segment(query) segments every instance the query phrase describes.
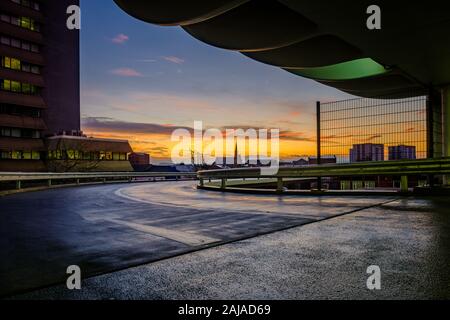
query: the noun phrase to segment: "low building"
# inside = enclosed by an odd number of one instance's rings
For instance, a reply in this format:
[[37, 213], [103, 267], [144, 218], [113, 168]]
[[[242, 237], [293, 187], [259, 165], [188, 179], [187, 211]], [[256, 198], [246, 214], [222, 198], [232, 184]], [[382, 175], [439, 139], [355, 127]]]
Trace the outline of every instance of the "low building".
[[[336, 164], [337, 162], [337, 157], [335, 156], [321, 156], [320, 159], [320, 163], [323, 164]], [[311, 165], [317, 165], [318, 163], [317, 157], [309, 157], [308, 160], [308, 164]]]
[[151, 166], [151, 159], [150, 154], [142, 153], [136, 153], [134, 152], [129, 155], [129, 160], [134, 170], [138, 172], [143, 172], [148, 171]]
[[132, 166], [141, 166], [148, 165], [151, 163], [151, 159], [150, 154], [144, 153], [138, 153], [134, 152], [129, 155], [129, 160]]
[[309, 164], [309, 161], [305, 159], [301, 158], [301, 159], [294, 161], [293, 160], [293, 165], [296, 166], [304, 166]]
[[384, 144], [377, 144], [367, 143], [365, 144], [355, 144], [351, 150], [350, 148], [350, 162], [352, 163], [356, 162], [377, 161], [384, 161], [385, 158], [384, 153]]
[[414, 146], [398, 145], [400, 146], [393, 146], [389, 147], [389, 160], [415, 160], [417, 156], [416, 155], [416, 147]]
[[134, 171], [130, 163], [128, 157], [131, 152], [132, 154], [132, 149], [128, 141], [124, 140], [118, 140], [90, 138], [79, 136], [71, 136], [63, 135], [50, 137], [46, 139], [46, 145], [47, 153], [45, 162], [48, 171], [61, 172], [83, 172], [87, 171], [110, 172], [118, 171], [127, 172]]

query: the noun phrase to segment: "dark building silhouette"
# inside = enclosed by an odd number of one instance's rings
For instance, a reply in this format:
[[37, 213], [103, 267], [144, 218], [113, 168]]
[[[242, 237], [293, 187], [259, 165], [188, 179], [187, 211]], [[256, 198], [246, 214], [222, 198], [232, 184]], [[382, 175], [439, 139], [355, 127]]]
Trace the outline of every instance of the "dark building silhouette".
[[150, 154], [144, 153], [131, 153], [129, 156], [129, 160], [133, 168], [144, 166], [149, 166], [151, 161], [151, 159]]
[[414, 146], [398, 145], [400, 146], [393, 146], [389, 147], [389, 160], [412, 160], [416, 159], [416, 147]]
[[[94, 150], [95, 146], [105, 146], [104, 141], [86, 138], [80, 130], [80, 68], [79, 45], [80, 39], [79, 30], [68, 30], [67, 25], [67, 8], [72, 5], [79, 5], [79, 0], [0, 0], [0, 56], [1, 60], [0, 81], [0, 171], [42, 171], [51, 170], [46, 162], [78, 160], [73, 157], [84, 153], [83, 158], [88, 158], [88, 154], [92, 154], [94, 158], [102, 158], [102, 154], [111, 155], [111, 159], [103, 158], [110, 161], [107, 167], [114, 169], [113, 161], [123, 161], [123, 153], [132, 151], [127, 141], [110, 141], [106, 144], [108, 148]], [[56, 139], [49, 141], [49, 137], [59, 137], [57, 141], [70, 141], [69, 145], [76, 149], [54, 150]], [[116, 167], [131, 170], [131, 166], [123, 162]]]
[[[320, 163], [323, 164], [333, 164], [337, 163], [337, 159], [336, 156], [321, 156], [320, 159]], [[309, 157], [308, 160], [308, 164], [311, 165], [317, 165], [318, 163], [317, 157]]]
[[0, 78], [0, 125], [1, 129], [0, 144], [1, 157], [0, 170], [33, 171], [40, 171], [45, 169], [43, 161], [46, 151], [43, 139], [47, 136], [64, 132], [75, 134], [80, 131], [79, 43], [79, 31], [66, 29], [66, 10], [69, 5], [80, 4], [78, 0], [48, 0], [44, 1], [2, 0], [0, 4], [0, 55], [1, 59]]
[[384, 144], [375, 144], [367, 143], [365, 144], [359, 144], [353, 145], [353, 147], [350, 151], [350, 162], [354, 162], [377, 161], [384, 161]]

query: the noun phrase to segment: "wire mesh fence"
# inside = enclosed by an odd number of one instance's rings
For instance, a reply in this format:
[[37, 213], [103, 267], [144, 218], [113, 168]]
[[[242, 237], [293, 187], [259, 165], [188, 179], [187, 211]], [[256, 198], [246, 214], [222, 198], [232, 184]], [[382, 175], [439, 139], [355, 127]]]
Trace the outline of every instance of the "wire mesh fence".
[[325, 103], [321, 104], [319, 109], [320, 115], [321, 157], [325, 162], [329, 159], [341, 163], [348, 163], [368, 161], [379, 161], [417, 159], [423, 159], [427, 157], [427, 96], [415, 96], [410, 98], [396, 99], [373, 99], [365, 98]]

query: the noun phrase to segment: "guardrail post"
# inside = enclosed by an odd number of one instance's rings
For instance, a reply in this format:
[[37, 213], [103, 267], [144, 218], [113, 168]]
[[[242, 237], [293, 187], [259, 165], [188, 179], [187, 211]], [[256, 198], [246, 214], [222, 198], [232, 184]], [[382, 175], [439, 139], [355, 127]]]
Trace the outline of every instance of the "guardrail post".
[[[450, 157], [450, 86], [447, 86], [443, 91], [443, 131], [444, 129], [443, 136], [443, 141], [444, 151], [443, 156], [446, 157]], [[443, 181], [445, 186], [450, 186], [450, 175], [446, 174], [448, 175], [444, 175], [444, 181]]]
[[21, 189], [21, 182], [22, 181], [18, 180], [16, 182], [16, 189], [19, 190]]
[[50, 179], [48, 179], [47, 184], [48, 187], [52, 187], [52, 180]]
[[408, 176], [401, 176], [400, 187], [402, 193], [404, 193], [408, 192], [409, 188], [408, 187]]
[[[316, 136], [317, 142], [317, 165], [321, 166], [321, 104], [319, 100], [316, 105], [316, 119], [317, 125], [316, 123], [317, 129], [317, 138]], [[319, 176], [317, 179], [317, 187], [318, 191], [322, 191], [322, 177]]]
[[284, 189], [283, 184], [283, 178], [278, 178], [277, 181], [277, 193], [283, 193], [284, 190], [283, 187]]
[[79, 185], [80, 185], [80, 179], [76, 179], [76, 184]]
[[201, 178], [199, 180], [200, 187], [204, 187], [204, 180], [205, 179]]
[[221, 180], [221, 189], [225, 190], [227, 186], [227, 179], [223, 178]]

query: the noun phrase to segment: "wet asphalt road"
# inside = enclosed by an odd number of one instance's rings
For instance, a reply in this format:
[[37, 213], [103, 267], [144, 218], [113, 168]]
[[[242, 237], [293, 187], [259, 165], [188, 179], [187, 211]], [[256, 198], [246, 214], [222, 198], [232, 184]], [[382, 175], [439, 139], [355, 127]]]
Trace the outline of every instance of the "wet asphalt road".
[[[449, 298], [450, 222], [448, 210], [450, 201], [443, 199], [408, 199], [389, 202], [390, 198], [334, 197], [277, 197], [214, 193], [194, 190], [192, 183], [161, 183], [124, 186], [116, 185], [54, 190], [13, 196], [0, 199], [0, 207], [5, 208], [0, 215], [1, 274], [2, 294], [7, 295], [65, 281], [67, 265], [80, 264], [85, 277], [125, 268], [125, 270], [86, 279], [80, 292], [69, 292], [63, 285], [29, 293], [18, 298], [129, 299], [227, 299], [390, 298]], [[374, 293], [366, 288], [366, 268], [373, 264], [381, 266], [383, 274], [383, 289]], [[150, 262], [220, 243], [297, 225], [301, 227], [235, 242], [156, 262]], [[356, 210], [362, 210], [325, 221], [321, 220]], [[370, 207], [380, 203], [387, 203], [378, 207]], [[142, 265], [135, 268], [126, 268], [134, 265]]]

